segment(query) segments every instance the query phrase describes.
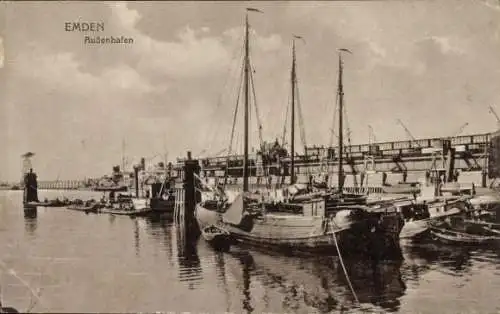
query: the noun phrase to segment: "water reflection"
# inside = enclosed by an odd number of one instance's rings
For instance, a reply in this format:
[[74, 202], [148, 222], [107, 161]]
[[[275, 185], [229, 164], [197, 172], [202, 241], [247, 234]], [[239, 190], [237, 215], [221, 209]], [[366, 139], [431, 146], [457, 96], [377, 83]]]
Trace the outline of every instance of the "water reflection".
[[160, 246], [164, 248], [167, 253], [168, 259], [170, 266], [173, 266], [173, 262], [172, 264], [174, 254], [173, 252], [173, 248], [175, 245], [171, 236], [171, 221], [168, 216], [162, 215], [153, 215], [145, 219], [147, 227], [146, 230], [150, 237], [159, 242]]
[[469, 271], [472, 266], [471, 256], [471, 252], [470, 248], [434, 243], [426, 243], [407, 245], [403, 246], [402, 249], [405, 260], [410, 267], [411, 272], [408, 274], [412, 276], [412, 279], [417, 280], [423, 272], [431, 269], [431, 266], [439, 266], [439, 270], [454, 276], [460, 276]]
[[[288, 257], [253, 251], [233, 251], [229, 253], [229, 260], [234, 259], [240, 263], [240, 276], [237, 269], [235, 275], [242, 284], [242, 308], [248, 312], [253, 312], [257, 304], [252, 296], [250, 286], [263, 285], [264, 295], [271, 294], [271, 290], [283, 295], [281, 307], [283, 311], [300, 312], [318, 311], [324, 313], [335, 311], [345, 311], [351, 309], [359, 309], [352, 294], [338, 258], [330, 256], [312, 257]], [[375, 264], [367, 261], [345, 261], [348, 274], [360, 304], [368, 304], [392, 312], [398, 311], [401, 305], [399, 298], [404, 295], [406, 288], [401, 275], [401, 268], [402, 262], [386, 262]], [[261, 309], [265, 312], [269, 309]]]
[[224, 253], [223, 253], [219, 251], [215, 251], [214, 253], [215, 265], [215, 269], [217, 277], [219, 281], [219, 286], [222, 286], [222, 288], [224, 292], [226, 307], [226, 312], [230, 312], [231, 306], [230, 292], [229, 290], [225, 264]]
[[246, 252], [248, 254], [243, 254], [237, 257], [242, 265], [243, 290], [243, 308], [248, 312], [246, 313], [251, 313], [254, 309], [251, 303], [251, 296], [250, 287], [251, 279], [250, 272], [255, 269], [255, 265], [253, 257], [250, 253]]
[[26, 206], [25, 208], [24, 206], [24, 214], [25, 230], [30, 236], [34, 236], [37, 228], [37, 207]]
[[134, 219], [134, 242], [135, 246], [136, 256], [140, 257], [140, 232], [139, 228], [138, 221], [137, 219]]
[[181, 225], [174, 228], [177, 240], [177, 254], [179, 266], [179, 277], [180, 281], [185, 281], [189, 283], [189, 289], [194, 289], [196, 285], [200, 283], [202, 279], [202, 270], [200, 261], [197, 250], [197, 245], [198, 237], [193, 235]]
[[[399, 310], [401, 305], [400, 299], [404, 294], [406, 290], [406, 285], [402, 278], [401, 269], [402, 265], [402, 261], [385, 262], [376, 264], [364, 261], [351, 261], [346, 261], [346, 268], [355, 291], [361, 303], [370, 303], [390, 312], [395, 312]], [[348, 284], [345, 275], [342, 270], [339, 259], [336, 262], [337, 278], [346, 285]]]
[[[227, 253], [214, 251], [203, 239], [189, 237], [183, 227], [172, 223], [171, 217], [157, 216], [132, 220], [109, 215], [84, 216], [62, 209], [27, 208], [21, 215], [21, 196], [17, 199], [2, 198], [0, 192], [0, 248], [5, 258], [11, 258], [11, 263], [28, 283], [35, 283], [46, 259], [55, 260], [56, 265], [49, 266], [43, 280], [43, 296], [48, 311], [59, 312], [97, 311], [120, 312], [168, 310], [202, 312], [260, 313], [264, 312], [281, 313], [373, 312], [434, 313], [437, 306], [445, 306], [450, 312], [469, 311], [474, 307], [478, 312], [491, 313], [498, 311], [498, 299], [495, 294], [500, 287], [500, 251], [427, 243], [412, 246], [402, 245], [404, 260], [400, 263], [384, 262], [376, 265], [356, 259], [344, 260], [347, 272], [361, 306], [356, 303], [338, 258], [329, 256], [286, 256], [271, 252], [258, 251], [250, 247], [235, 246]], [[6, 292], [5, 301], [18, 308], [25, 306], [25, 289], [13, 287]], [[130, 255], [119, 248], [123, 246], [134, 246]]]

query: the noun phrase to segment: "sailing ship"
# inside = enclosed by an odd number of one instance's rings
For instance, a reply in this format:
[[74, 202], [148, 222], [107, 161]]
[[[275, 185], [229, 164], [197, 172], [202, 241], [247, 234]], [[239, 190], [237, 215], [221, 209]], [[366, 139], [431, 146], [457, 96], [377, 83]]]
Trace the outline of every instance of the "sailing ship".
[[[374, 258], [389, 258], [395, 255], [400, 258], [398, 235], [403, 225], [399, 213], [386, 214], [392, 211], [387, 208], [376, 212], [370, 211], [368, 207], [361, 205], [346, 206], [331, 208], [326, 207], [326, 197], [307, 198], [295, 206], [295, 210], [291, 212], [280, 210], [274, 211], [270, 208], [266, 208], [265, 203], [250, 196], [249, 183], [249, 79], [250, 66], [249, 55], [249, 30], [248, 11], [256, 11], [248, 8], [245, 20], [245, 54], [243, 67], [244, 75], [244, 147], [243, 170], [243, 192], [232, 194], [225, 190], [212, 189], [216, 200], [204, 200], [196, 205], [195, 216], [201, 231], [211, 226], [228, 231], [232, 240], [262, 247], [269, 247], [291, 252], [298, 251], [319, 251], [351, 253], [367, 253]], [[343, 178], [342, 149], [342, 122], [339, 122], [339, 190], [342, 191]], [[342, 54], [345, 50], [339, 49], [339, 68], [338, 93], [340, 104], [339, 109], [342, 113], [343, 90], [342, 83]], [[292, 69], [292, 84], [294, 74]]]
[[[316, 198], [324, 198], [326, 208], [335, 208], [340, 205], [362, 205], [366, 204], [366, 195], [348, 194], [344, 193], [343, 188], [343, 177], [339, 176], [339, 184], [338, 189], [329, 189], [327, 175], [323, 173], [318, 176], [309, 175], [309, 180], [308, 184], [298, 184], [297, 181], [295, 162], [296, 157], [295, 144], [295, 122], [296, 110], [299, 109], [299, 121], [302, 120], [298, 92], [296, 62], [295, 39], [302, 39], [302, 37], [294, 35], [294, 39], [292, 43], [291, 91], [290, 138], [290, 185], [280, 190], [286, 196], [285, 202], [280, 202], [277, 205], [269, 202], [265, 204], [266, 207], [276, 211], [284, 210], [288, 211], [301, 206], [304, 201], [309, 201]], [[337, 100], [339, 101], [339, 129], [343, 128], [342, 122], [343, 98], [341, 100], [340, 93], [343, 97], [342, 68], [342, 62], [339, 56], [339, 71]], [[304, 149], [306, 148], [304, 126], [301, 124], [301, 133]], [[339, 173], [343, 173], [343, 162], [341, 157], [339, 157]], [[339, 146], [339, 156], [343, 154], [343, 142]], [[339, 141], [343, 141], [343, 131], [339, 131]], [[296, 108], [296, 102], [299, 107]]]

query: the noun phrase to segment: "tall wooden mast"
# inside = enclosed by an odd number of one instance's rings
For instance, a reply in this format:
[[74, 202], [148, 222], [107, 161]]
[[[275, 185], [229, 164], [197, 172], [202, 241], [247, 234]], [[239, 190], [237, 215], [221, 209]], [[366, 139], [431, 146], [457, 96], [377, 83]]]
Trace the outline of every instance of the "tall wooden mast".
[[291, 184], [295, 184], [295, 98], [296, 76], [296, 67], [295, 44], [295, 39], [293, 39], [292, 44], [292, 58], [291, 81]]
[[343, 69], [342, 52], [346, 52], [352, 54], [350, 50], [344, 48], [340, 48], [338, 53], [339, 57], [339, 73], [338, 82], [339, 116], [339, 142], [338, 147], [339, 147], [338, 170], [338, 183], [339, 191], [342, 192], [343, 188], [344, 181], [343, 162], [343, 116], [344, 100], [343, 95], [344, 97], [343, 86]]
[[343, 72], [343, 66], [341, 53], [340, 50], [338, 54], [339, 56], [339, 69], [338, 86], [339, 108], [339, 131], [338, 141], [339, 139], [338, 146], [339, 150], [338, 165], [338, 185], [339, 191], [343, 191], [343, 182], [344, 184], [343, 175], [343, 84], [342, 80]]
[[248, 13], [249, 11], [263, 13], [263, 12], [257, 9], [251, 8], [246, 8], [247, 12], [245, 18], [245, 42], [244, 69], [244, 149], [243, 172], [243, 192], [248, 192], [249, 163], [248, 153], [249, 147], [249, 118], [250, 110], [249, 112], [250, 95], [249, 91], [250, 77], [250, 70], [249, 49], [250, 51], [249, 42], [249, 28]]
[[248, 191], [248, 180], [249, 172], [248, 174], [249, 166], [248, 152], [249, 138], [249, 30], [248, 13], [246, 13], [245, 24], [245, 47], [244, 70], [244, 150], [243, 173], [243, 191], [246, 192]]

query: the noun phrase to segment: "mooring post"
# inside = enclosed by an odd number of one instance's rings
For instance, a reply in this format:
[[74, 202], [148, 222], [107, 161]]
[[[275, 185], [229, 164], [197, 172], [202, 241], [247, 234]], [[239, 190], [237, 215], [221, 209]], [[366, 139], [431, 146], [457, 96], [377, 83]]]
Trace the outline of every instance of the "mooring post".
[[200, 192], [196, 191], [196, 182], [195, 175], [199, 175], [200, 171], [200, 166], [198, 160], [193, 160], [189, 150], [187, 153], [187, 159], [184, 165], [184, 193], [185, 205], [184, 220], [187, 232], [193, 234], [199, 231], [194, 215], [195, 209], [196, 204], [201, 200], [201, 196]]
[[37, 177], [35, 173], [34, 174], [33, 169], [30, 169], [30, 171], [24, 175], [24, 190], [23, 201], [24, 203], [33, 202], [38, 202], [38, 194], [37, 192], [38, 188]]
[[136, 198], [139, 198], [139, 177], [138, 179], [139, 173], [139, 166], [135, 166], [133, 167], [134, 171], [134, 175], [135, 189], [135, 194]]

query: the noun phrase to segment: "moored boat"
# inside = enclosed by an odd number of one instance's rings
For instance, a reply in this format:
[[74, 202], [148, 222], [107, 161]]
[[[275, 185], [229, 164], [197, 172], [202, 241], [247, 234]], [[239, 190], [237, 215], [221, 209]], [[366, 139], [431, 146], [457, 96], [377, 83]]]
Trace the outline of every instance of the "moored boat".
[[231, 242], [231, 237], [230, 233], [226, 230], [216, 225], [209, 225], [201, 229], [201, 233], [204, 239], [211, 245], [215, 248], [225, 250], [229, 249]]
[[495, 236], [479, 235], [460, 232], [445, 228], [440, 228], [431, 226], [431, 234], [433, 238], [449, 244], [474, 245], [479, 245], [490, 244], [496, 241], [500, 240], [500, 236]]
[[93, 188], [93, 191], [102, 192], [112, 192], [110, 191], [117, 192], [124, 192], [128, 191], [128, 187], [126, 186], [120, 186], [116, 185], [118, 186], [97, 186]]
[[476, 226], [481, 228], [491, 233], [500, 235], [500, 224], [484, 221], [468, 219], [465, 219], [464, 222], [472, 226]]
[[478, 244], [490, 244], [493, 242], [500, 240], [500, 236], [496, 233], [484, 228], [483, 226], [468, 223], [463, 217], [458, 216], [433, 221], [429, 224], [432, 238], [446, 243], [470, 245]]
[[69, 201], [65, 200], [53, 199], [55, 200], [45, 200], [42, 202], [29, 202], [25, 203], [25, 205], [30, 206], [51, 207], [64, 207], [69, 205], [70, 203]]
[[421, 202], [410, 199], [394, 201], [393, 205], [398, 208], [405, 222], [400, 235], [400, 239], [417, 239], [426, 234], [429, 229], [429, 223], [435, 220], [453, 216], [460, 215], [468, 210], [466, 199], [457, 198], [449, 201], [436, 199], [436, 200], [429, 202], [425, 201]]
[[492, 233], [493, 234], [500, 236], [500, 226], [498, 225], [497, 225], [494, 227], [490, 225], [486, 226], [483, 226], [483, 230], [484, 229], [487, 231]]
[[99, 210], [101, 206], [99, 204], [95, 203], [79, 204], [75, 203], [67, 206], [65, 207], [69, 210], [80, 211], [87, 213], [97, 213]]
[[150, 208], [142, 208], [138, 209], [132, 208], [105, 208], [100, 210], [101, 213], [105, 213], [113, 215], [121, 215], [134, 217], [143, 216], [147, 216], [149, 215], [154, 211]]
[[[298, 251], [335, 253], [337, 246], [342, 253], [367, 253], [373, 257], [375, 253], [378, 257], [392, 257], [399, 247], [392, 237], [388, 237], [385, 233], [390, 229], [383, 225], [385, 221], [379, 218], [376, 213], [370, 213], [368, 208], [361, 206], [347, 206], [325, 216], [324, 207], [325, 199], [312, 200], [303, 203], [302, 213], [265, 212], [254, 205], [244, 206], [243, 194], [239, 194], [224, 212], [222, 208], [217, 209], [209, 208], [203, 202], [197, 205], [195, 215], [201, 230], [220, 223], [235, 241], [245, 243], [264, 248], [273, 248], [278, 250], [291, 252]], [[395, 230], [393, 235], [398, 235], [401, 229]]]
[[[249, 26], [247, 15], [245, 27], [244, 87], [245, 93], [244, 132], [243, 191], [230, 196], [224, 188], [209, 188], [217, 200], [204, 200], [196, 205], [195, 216], [201, 230], [216, 225], [226, 230], [234, 241], [277, 250], [289, 251], [324, 251], [335, 254], [367, 253], [370, 258], [381, 259], [396, 257], [401, 258], [399, 247], [399, 236], [403, 223], [400, 214], [388, 207], [378, 211], [364, 205], [358, 205], [360, 197], [356, 197], [353, 203], [345, 202], [350, 198], [343, 194], [343, 142], [342, 131], [343, 96], [342, 73], [343, 69], [342, 54], [347, 49], [339, 49], [338, 105], [339, 121], [339, 148], [338, 193], [332, 197], [333, 193], [326, 193], [302, 195], [294, 200], [293, 196], [286, 202], [272, 204], [250, 197], [249, 184], [248, 124], [249, 118], [249, 86], [252, 79], [248, 76], [252, 74], [248, 52], [248, 42]], [[296, 86], [295, 67], [295, 41], [293, 41], [293, 56], [291, 80], [292, 84], [291, 121], [292, 134], [291, 143], [291, 185], [295, 184], [294, 165], [294, 104]], [[333, 201], [331, 207], [326, 201]]]
[[133, 197], [135, 198], [131, 198], [132, 205], [135, 210], [142, 210], [150, 208], [150, 200], [146, 198], [137, 198]]
[[42, 202], [37, 202], [33, 201], [31, 202], [27, 202], [23, 204], [26, 206], [30, 206], [35, 207], [39, 206], [41, 207], [48, 206], [48, 203]]

